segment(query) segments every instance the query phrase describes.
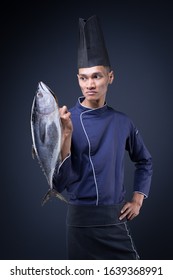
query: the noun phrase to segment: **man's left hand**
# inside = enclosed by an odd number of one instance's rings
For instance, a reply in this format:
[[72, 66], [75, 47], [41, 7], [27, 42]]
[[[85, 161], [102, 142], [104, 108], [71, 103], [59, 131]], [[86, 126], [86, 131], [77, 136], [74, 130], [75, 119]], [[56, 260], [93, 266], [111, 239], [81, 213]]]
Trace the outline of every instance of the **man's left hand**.
[[136, 192], [134, 194], [131, 202], [127, 202], [123, 207], [121, 210], [121, 214], [119, 218], [121, 220], [125, 218], [128, 220], [132, 220], [134, 218], [139, 215], [141, 206], [142, 206], [143, 201], [144, 197], [144, 195], [140, 193]]

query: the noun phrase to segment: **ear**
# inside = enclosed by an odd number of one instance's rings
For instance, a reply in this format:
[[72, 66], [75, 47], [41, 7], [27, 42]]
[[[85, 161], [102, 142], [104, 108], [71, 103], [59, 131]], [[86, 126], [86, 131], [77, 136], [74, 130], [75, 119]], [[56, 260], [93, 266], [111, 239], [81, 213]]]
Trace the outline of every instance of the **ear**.
[[114, 73], [115, 72], [111, 71], [109, 73], [109, 84], [113, 84], [112, 83], [114, 79]]
[[79, 83], [79, 74], [77, 74], [78, 81]]

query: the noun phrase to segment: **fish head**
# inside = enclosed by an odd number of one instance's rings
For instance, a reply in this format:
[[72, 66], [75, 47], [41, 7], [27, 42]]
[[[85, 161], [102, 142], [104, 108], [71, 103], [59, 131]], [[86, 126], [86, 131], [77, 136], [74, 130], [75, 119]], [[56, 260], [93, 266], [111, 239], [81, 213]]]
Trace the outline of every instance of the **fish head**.
[[42, 82], [40, 82], [39, 81], [38, 86], [36, 93], [35, 100], [36, 106], [38, 113], [43, 114], [49, 114], [53, 112], [56, 108], [57, 105], [54, 94], [49, 87]]

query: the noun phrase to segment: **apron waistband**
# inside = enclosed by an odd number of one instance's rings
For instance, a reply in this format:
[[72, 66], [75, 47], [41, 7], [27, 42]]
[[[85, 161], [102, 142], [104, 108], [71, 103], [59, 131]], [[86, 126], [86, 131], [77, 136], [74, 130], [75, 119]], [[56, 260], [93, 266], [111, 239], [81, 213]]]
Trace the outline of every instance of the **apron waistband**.
[[105, 226], [118, 224], [122, 223], [126, 221], [126, 219], [120, 220], [122, 221], [119, 220], [120, 212], [125, 202], [122, 202], [122, 203], [114, 205], [97, 205], [99, 206], [93, 205], [74, 205], [70, 204], [68, 205], [67, 218], [67, 225], [70, 226], [80, 227], [101, 226]]

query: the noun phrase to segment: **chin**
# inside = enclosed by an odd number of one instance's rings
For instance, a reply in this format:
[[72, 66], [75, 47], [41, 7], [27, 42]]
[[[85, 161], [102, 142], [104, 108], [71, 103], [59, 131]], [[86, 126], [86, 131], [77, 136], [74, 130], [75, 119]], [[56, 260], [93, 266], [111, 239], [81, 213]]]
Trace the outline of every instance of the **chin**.
[[94, 93], [93, 95], [88, 95], [84, 97], [88, 100], [97, 100], [98, 99]]

